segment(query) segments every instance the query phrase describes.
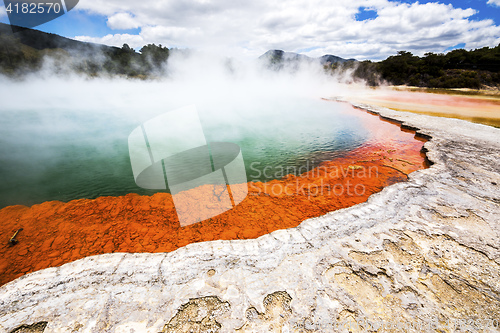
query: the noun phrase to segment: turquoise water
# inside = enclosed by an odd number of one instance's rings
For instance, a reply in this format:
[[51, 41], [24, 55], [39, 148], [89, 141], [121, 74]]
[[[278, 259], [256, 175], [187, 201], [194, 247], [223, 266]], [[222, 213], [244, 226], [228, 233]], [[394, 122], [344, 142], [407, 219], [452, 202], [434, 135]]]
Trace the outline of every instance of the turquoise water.
[[[30, 205], [52, 200], [68, 201], [83, 198], [95, 198], [101, 196], [116, 196], [132, 193], [151, 195], [156, 192], [139, 188], [134, 181], [128, 150], [128, 135], [141, 123], [138, 118], [120, 114], [119, 110], [104, 110], [97, 112], [39, 108], [39, 110], [1, 110], [0, 139], [0, 207], [17, 204]], [[233, 142], [240, 146], [245, 163], [248, 181], [265, 181], [279, 178], [285, 173], [299, 174], [315, 167], [322, 161], [330, 160], [362, 145], [369, 139], [369, 133], [363, 126], [358, 112], [348, 105], [317, 100], [297, 100], [275, 103], [264, 103], [259, 107], [243, 105], [220, 108], [197, 106], [207, 142]]]

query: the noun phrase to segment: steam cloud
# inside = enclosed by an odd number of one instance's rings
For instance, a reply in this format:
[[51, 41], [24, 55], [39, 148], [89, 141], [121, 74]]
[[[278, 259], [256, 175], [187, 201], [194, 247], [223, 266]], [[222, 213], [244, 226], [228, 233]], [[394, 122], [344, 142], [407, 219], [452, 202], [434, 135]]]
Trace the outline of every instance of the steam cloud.
[[[269, 124], [254, 129], [256, 138], [276, 129], [276, 119], [270, 110], [288, 110], [287, 115], [292, 118], [297, 110], [309, 107], [304, 101], [352, 93], [354, 87], [343, 84], [344, 79], [325, 74], [320, 64], [307, 63], [277, 72], [269, 70], [260, 62], [229, 59], [215, 55], [192, 52], [188, 55], [180, 52], [172, 54], [165, 68], [152, 80], [128, 79], [121, 77], [90, 77], [76, 74], [71, 70], [71, 64], [52, 57], [47, 59], [41, 71], [29, 74], [20, 79], [0, 77], [0, 93], [2, 101], [0, 131], [4, 133], [0, 139], [0, 183], [3, 188], [0, 192], [0, 207], [13, 204], [31, 204], [40, 202], [39, 198], [69, 200], [78, 197], [90, 197], [82, 191], [87, 178], [105, 184], [98, 195], [117, 195], [135, 191], [135, 185], [131, 175], [129, 188], [118, 188], [115, 184], [118, 180], [114, 178], [130, 166], [126, 148], [127, 137], [132, 130], [140, 124], [165, 112], [193, 104], [199, 106], [201, 119], [210, 125], [211, 121], [223, 119], [230, 123], [233, 118], [244, 117], [250, 127], [253, 117], [269, 117]], [[217, 134], [216, 140], [225, 141], [230, 137], [237, 137], [238, 129], [227, 126]], [[78, 169], [78, 176], [71, 180], [61, 178], [58, 171], [62, 169]], [[50, 182], [56, 185], [51, 192], [39, 185]], [[77, 185], [73, 192], [67, 189], [69, 181]], [[61, 196], [62, 188], [69, 193]], [[89, 169], [82, 171], [82, 165]]]

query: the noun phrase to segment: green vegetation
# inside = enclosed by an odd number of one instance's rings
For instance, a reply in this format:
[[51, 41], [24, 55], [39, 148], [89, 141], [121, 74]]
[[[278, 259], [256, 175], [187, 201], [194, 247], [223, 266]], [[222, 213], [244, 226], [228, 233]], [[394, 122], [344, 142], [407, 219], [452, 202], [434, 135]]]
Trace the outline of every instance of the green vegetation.
[[401, 51], [396, 55], [379, 62], [366, 61], [357, 63], [331, 64], [326, 70], [335, 71], [353, 69], [353, 76], [358, 79], [366, 80], [369, 85], [375, 86], [384, 81], [390, 84], [432, 88], [464, 88], [479, 89], [485, 86], [500, 87], [500, 45], [493, 48], [486, 47], [469, 51], [462, 49], [454, 50], [446, 54], [425, 53], [424, 57], [416, 56], [409, 52]]
[[13, 42], [4, 36], [0, 36], [0, 72], [9, 76], [20, 76], [33, 72], [41, 70], [45, 62], [50, 62], [51, 69], [57, 73], [74, 72], [91, 76], [116, 75], [139, 78], [146, 78], [164, 73], [164, 66], [171, 52], [168, 48], [151, 44], [145, 46], [141, 49], [141, 53], [137, 53], [126, 44], [121, 48], [98, 48], [79, 54], [78, 50], [65, 50], [61, 48], [39, 50], [20, 43]]
[[0, 73], [14, 77], [20, 76], [43, 69], [44, 64], [49, 63], [50, 69], [58, 73], [70, 73], [74, 72], [91, 76], [116, 75], [138, 78], [145, 78], [163, 74], [165, 65], [171, 50], [161, 45], [149, 44], [143, 47], [139, 54], [126, 43], [120, 48], [81, 42], [31, 29], [25, 29], [14, 34], [8, 25], [0, 24]]
[[80, 72], [97, 76], [103, 73], [110, 75], [121, 75], [129, 77], [145, 78], [159, 74], [162, 74], [164, 70], [163, 66], [166, 62], [170, 53], [169, 49], [160, 45], [150, 44], [143, 47], [139, 54], [127, 44], [123, 44], [122, 48], [116, 48], [104, 53], [104, 59], [95, 59], [92, 57], [85, 58], [85, 67], [80, 68]]

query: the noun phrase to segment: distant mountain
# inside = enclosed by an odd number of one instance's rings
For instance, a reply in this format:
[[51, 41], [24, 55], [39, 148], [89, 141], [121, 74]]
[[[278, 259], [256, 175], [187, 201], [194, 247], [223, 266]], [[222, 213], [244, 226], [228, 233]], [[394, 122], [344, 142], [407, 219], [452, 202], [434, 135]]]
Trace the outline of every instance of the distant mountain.
[[282, 50], [270, 50], [265, 53], [258, 58], [262, 60], [279, 61], [314, 61], [314, 59], [305, 55], [300, 54], [291, 52], [286, 52]]
[[355, 62], [355, 59], [345, 59], [337, 56], [331, 55], [325, 55], [318, 58], [314, 58], [301, 54], [290, 52], [286, 52], [282, 50], [270, 50], [265, 53], [259, 57], [259, 60], [264, 62], [268, 67], [275, 69], [280, 69], [286, 66], [290, 67], [295, 68], [301, 63], [311, 63], [318, 62], [322, 65], [325, 65], [337, 63]]
[[351, 61], [354, 62], [358, 60], [354, 59], [346, 59], [333, 55], [328, 55], [330, 54], [326, 55], [325, 55], [319, 58], [320, 61], [322, 65], [326, 64], [331, 63], [329, 64], [336, 63], [343, 63]]

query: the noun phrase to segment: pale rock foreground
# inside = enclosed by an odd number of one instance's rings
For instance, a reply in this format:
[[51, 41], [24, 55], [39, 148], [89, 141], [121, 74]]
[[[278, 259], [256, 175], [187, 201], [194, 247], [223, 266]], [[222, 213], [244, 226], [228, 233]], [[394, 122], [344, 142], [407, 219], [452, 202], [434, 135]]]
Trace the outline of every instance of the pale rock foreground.
[[159, 254], [113, 254], [90, 257], [55, 268], [47, 269], [24, 276], [0, 288], [0, 332], [268, 332], [403, 331], [407, 332], [500, 331], [500, 129], [452, 119], [430, 117], [359, 105], [366, 109], [402, 123], [431, 138], [425, 145], [428, 157], [434, 164], [431, 168], [411, 173], [408, 182], [396, 184], [369, 198], [368, 202], [305, 221], [296, 228], [274, 232], [254, 240], [238, 241], [220, 241], [192, 244], [171, 253]]

